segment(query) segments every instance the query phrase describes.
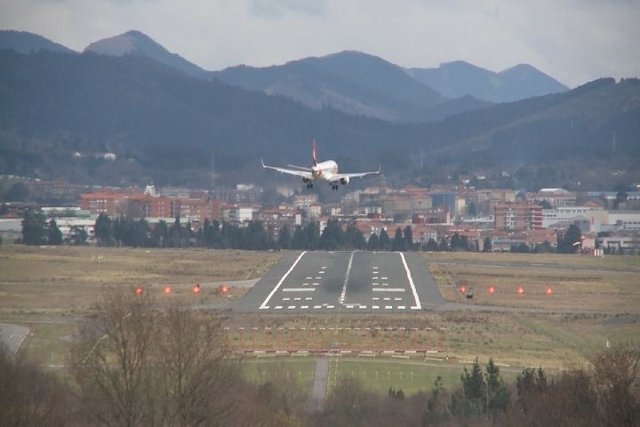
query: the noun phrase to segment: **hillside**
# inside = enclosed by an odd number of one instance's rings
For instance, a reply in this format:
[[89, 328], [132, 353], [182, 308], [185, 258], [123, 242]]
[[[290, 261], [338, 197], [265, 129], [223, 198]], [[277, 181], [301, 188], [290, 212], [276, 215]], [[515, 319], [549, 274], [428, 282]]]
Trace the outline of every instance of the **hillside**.
[[27, 54], [44, 50], [62, 53], [74, 53], [76, 52], [60, 44], [56, 43], [41, 36], [33, 33], [22, 31], [4, 30], [0, 30], [0, 49], [11, 49], [18, 53]]
[[426, 117], [429, 109], [442, 102], [443, 98], [435, 91], [410, 78], [401, 68], [380, 58], [358, 52], [347, 51], [318, 58], [308, 58], [287, 63], [283, 65], [261, 68], [243, 66], [233, 67], [211, 74], [216, 78], [229, 84], [249, 89], [261, 91], [271, 95], [281, 95], [297, 101], [311, 108], [318, 110], [326, 106], [351, 114], [371, 117], [391, 121], [426, 121], [431, 118]]
[[[0, 50], [0, 159], [0, 173], [108, 184], [147, 183], [205, 186], [210, 183], [212, 162], [220, 183], [251, 182], [280, 179], [259, 169], [259, 158], [274, 163], [308, 163], [310, 139], [318, 139], [321, 157], [335, 157], [344, 169], [360, 169], [382, 164], [386, 177], [394, 182], [447, 182], [447, 177], [475, 172], [508, 170], [515, 173], [524, 168], [533, 172], [518, 175], [519, 183], [500, 182], [501, 185], [532, 185], [557, 176], [556, 186], [579, 181], [594, 182], [595, 164], [611, 175], [598, 177], [603, 185], [614, 179], [627, 181], [638, 175], [640, 152], [640, 81], [631, 78], [618, 83], [606, 78], [568, 92], [497, 105], [458, 114], [438, 123], [402, 125], [348, 115], [329, 109], [315, 111], [282, 97], [247, 91], [218, 82], [195, 79], [149, 59], [133, 55], [119, 57], [91, 54], [59, 54], [43, 51], [27, 55]], [[114, 162], [95, 157], [104, 151], [117, 154]]]
[[131, 30], [120, 35], [96, 41], [85, 48], [84, 52], [119, 57], [126, 55], [131, 55], [149, 58], [192, 76], [199, 78], [207, 78], [207, 72], [194, 64], [188, 61], [176, 53], [172, 53], [143, 33]]
[[463, 61], [457, 61], [449, 63], [442, 64], [437, 68], [413, 68], [407, 69], [407, 73], [415, 79], [439, 92], [444, 96], [454, 98], [470, 95], [476, 98], [492, 102], [509, 102], [521, 100], [536, 96], [565, 92], [568, 88], [556, 80], [527, 64], [521, 64], [497, 73], [476, 66]]

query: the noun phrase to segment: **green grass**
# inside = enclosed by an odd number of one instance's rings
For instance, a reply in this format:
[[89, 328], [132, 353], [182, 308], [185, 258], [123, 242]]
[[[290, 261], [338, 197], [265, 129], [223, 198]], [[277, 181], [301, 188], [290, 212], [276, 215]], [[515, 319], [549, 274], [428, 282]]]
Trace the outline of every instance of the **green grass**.
[[253, 359], [247, 359], [242, 362], [241, 367], [245, 379], [253, 383], [259, 384], [263, 384], [267, 382], [284, 383], [295, 383], [303, 394], [307, 395], [311, 388], [313, 381], [315, 365], [315, 361], [310, 358], [275, 358]]

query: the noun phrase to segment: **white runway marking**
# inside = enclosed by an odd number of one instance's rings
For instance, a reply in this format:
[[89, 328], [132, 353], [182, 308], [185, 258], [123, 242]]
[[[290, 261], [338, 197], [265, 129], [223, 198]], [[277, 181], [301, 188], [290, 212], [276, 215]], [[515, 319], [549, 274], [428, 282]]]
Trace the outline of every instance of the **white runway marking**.
[[291, 299], [289, 297], [285, 297], [281, 299], [284, 301], [288, 301]]
[[371, 290], [375, 292], [406, 292], [406, 289], [404, 288], [375, 288]]
[[313, 292], [317, 289], [313, 288], [284, 288], [283, 287], [282, 292]]
[[283, 308], [283, 306], [279, 305], [277, 306], [275, 306], [274, 309], [279, 310]]
[[402, 309], [402, 310], [406, 309], [406, 306], [398, 306], [398, 309]]
[[303, 305], [299, 308], [303, 309], [307, 309], [310, 307], [307, 305]]
[[311, 280], [314, 278], [310, 276], [308, 276], [304, 278], [307, 280]]
[[421, 303], [411, 275], [411, 273], [406, 262], [406, 260], [403, 253], [399, 252], [400, 255], [407, 274], [407, 276], [416, 304], [417, 305], [410, 307], [413, 309], [421, 309]]
[[372, 309], [379, 309], [379, 306], [377, 305], [372, 305]]
[[263, 302], [260, 307], [266, 307], [271, 297], [276, 293], [279, 288], [296, 266], [298, 263], [307, 252], [305, 251], [304, 250], [292, 265], [289, 270], [285, 273], [277, 284], [271, 292]]
[[313, 309], [314, 308], [315, 309], [319, 309], [323, 307], [320, 305], [314, 305]]
[[322, 278], [322, 276], [316, 276], [315, 279], [317, 280], [321, 280]]
[[346, 296], [347, 286], [353, 261], [354, 256], [356, 251], [352, 251], [349, 261], [341, 294], [339, 298], [339, 303], [343, 305], [346, 298]]
[[318, 282], [314, 282], [313, 284], [312, 282], [312, 286], [319, 286], [319, 283]]

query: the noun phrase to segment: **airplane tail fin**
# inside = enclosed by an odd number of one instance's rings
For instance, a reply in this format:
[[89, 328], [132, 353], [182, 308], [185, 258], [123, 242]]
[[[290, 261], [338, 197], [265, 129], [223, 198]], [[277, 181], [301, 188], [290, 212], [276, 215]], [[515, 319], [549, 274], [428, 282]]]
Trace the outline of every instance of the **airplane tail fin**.
[[312, 143], [312, 150], [313, 166], [317, 166], [317, 147], [315, 139], [314, 139]]

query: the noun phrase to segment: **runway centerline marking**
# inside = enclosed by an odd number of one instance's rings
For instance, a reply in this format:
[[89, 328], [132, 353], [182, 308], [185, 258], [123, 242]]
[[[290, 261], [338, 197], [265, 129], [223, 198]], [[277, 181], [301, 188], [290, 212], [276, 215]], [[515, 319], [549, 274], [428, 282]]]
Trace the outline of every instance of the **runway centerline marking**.
[[375, 292], [406, 292], [406, 289], [404, 288], [373, 288], [372, 291]]
[[316, 288], [284, 288], [283, 287], [282, 292], [312, 292], [316, 290]]
[[269, 301], [272, 297], [278, 290], [282, 284], [294, 269], [298, 263], [307, 252], [308, 251], [303, 251], [300, 255], [285, 274], [284, 274], [280, 280], [274, 288], [263, 302], [260, 307], [262, 309], [266, 308]]
[[343, 305], [346, 298], [346, 290], [352, 266], [354, 256], [356, 252], [357, 251], [353, 251], [351, 254], [349, 261], [341, 294], [339, 298], [339, 303]]

